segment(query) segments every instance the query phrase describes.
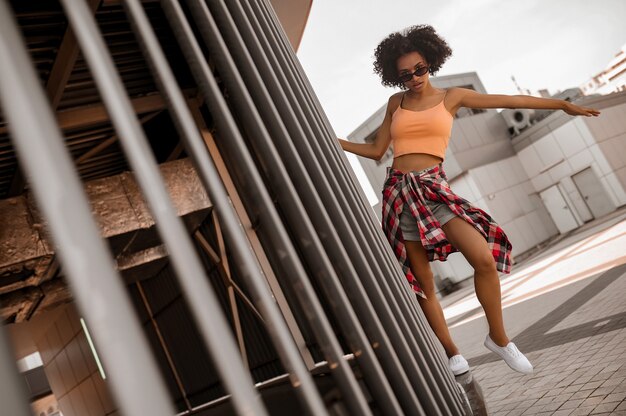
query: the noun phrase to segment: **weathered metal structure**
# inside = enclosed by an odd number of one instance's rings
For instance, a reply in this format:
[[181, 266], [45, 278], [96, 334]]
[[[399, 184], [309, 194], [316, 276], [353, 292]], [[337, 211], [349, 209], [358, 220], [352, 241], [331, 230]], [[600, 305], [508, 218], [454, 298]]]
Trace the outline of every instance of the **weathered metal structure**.
[[[15, 1], [0, 0], [0, 248], [0, 311], [11, 336], [23, 326], [41, 352], [52, 389], [65, 414], [79, 414], [77, 402], [88, 407], [89, 387], [98, 390], [102, 414], [310, 414], [463, 415], [462, 396], [356, 181], [300, 65], [273, 7], [284, 2], [199, 0], [149, 2], [105, 0]], [[27, 414], [25, 401], [11, 375], [15, 358], [0, 339], [0, 402], [12, 415]], [[105, 382], [72, 364], [72, 355], [88, 334], [77, 322], [83, 317], [108, 376]], [[34, 330], [29, 321], [45, 321]], [[114, 400], [102, 399], [110, 390]]]

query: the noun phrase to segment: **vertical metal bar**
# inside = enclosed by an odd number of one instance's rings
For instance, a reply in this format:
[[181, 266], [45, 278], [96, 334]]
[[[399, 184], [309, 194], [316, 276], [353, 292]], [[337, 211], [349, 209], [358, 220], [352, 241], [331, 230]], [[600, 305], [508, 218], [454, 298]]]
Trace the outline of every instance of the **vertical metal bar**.
[[[283, 60], [275, 66], [287, 70], [289, 67], [290, 59], [291, 57], [291, 64], [297, 68], [298, 66], [297, 60], [294, 58], [285, 36], [282, 30], [278, 29], [278, 25], [274, 18], [274, 33], [276, 36], [273, 43], [280, 43], [280, 39], [276, 39], [279, 37], [282, 37], [283, 42], [283, 48], [278, 50], [277, 55], [284, 54]], [[438, 372], [442, 369], [441, 362], [442, 361], [440, 357], [434, 356], [434, 361], [433, 359], [434, 368], [429, 368], [429, 366], [421, 365], [422, 371], [426, 373], [428, 382], [434, 390], [440, 405], [445, 406], [447, 401], [446, 398], [442, 397], [438, 392], [440, 387], [432, 381], [433, 377], [432, 378], [431, 370]], [[271, 20], [271, 16], [267, 16], [273, 14], [270, 7], [268, 7], [264, 2], [256, 2], [252, 2], [258, 4], [260, 10], [265, 6], [265, 13], [267, 20]], [[404, 327], [404, 331], [406, 334], [407, 324], [404, 320], [404, 317], [407, 311], [401, 311], [400, 313], [396, 312], [396, 316], [399, 316], [400, 324]], [[390, 300], [392, 306], [395, 311], [398, 311], [398, 307], [393, 296], [387, 296]], [[300, 88], [293, 87], [294, 89], [306, 93], [310, 93], [304, 85], [299, 85]], [[387, 292], [388, 292], [387, 284], [384, 280], [380, 283]], [[392, 284], [398, 284], [397, 279], [392, 279]], [[447, 378], [451, 380], [451, 375], [447, 374], [449, 371], [443, 374], [448, 376]], [[259, 19], [263, 19], [262, 12], [259, 15]], [[370, 231], [365, 226], [364, 233]], [[414, 345], [416, 345], [414, 340], [408, 339]], [[444, 385], [444, 389], [446, 386], [445, 380], [442, 380]], [[419, 360], [420, 364], [424, 361], [423, 358]], [[421, 347], [417, 351], [421, 351]], [[431, 351], [426, 350], [427, 353]], [[312, 113], [316, 113], [313, 110]], [[311, 113], [307, 113], [308, 116]], [[371, 220], [372, 215], [370, 215]]]
[[[14, 357], [9, 340], [5, 335], [4, 328], [0, 326], [0, 403], [2, 403], [2, 411], [9, 415], [22, 416], [28, 416], [32, 415], [24, 389], [24, 381], [18, 373]], [[0, 38], [0, 50], [2, 47], [2, 41]], [[0, 13], [3, 13], [2, 6], [0, 6]], [[2, 30], [0, 31], [4, 37]], [[4, 75], [0, 72], [0, 76]]]
[[204, 341], [207, 346], [226, 389], [231, 393], [235, 409], [242, 415], [263, 415], [267, 413], [259, 394], [255, 391], [251, 377], [242, 364], [233, 336], [203, 268], [181, 220], [174, 209], [159, 172], [155, 158], [135, 115], [134, 111], [112, 59], [107, 50], [94, 18], [82, 0], [62, 0], [62, 4], [76, 34], [83, 54], [88, 64], [127, 157], [156, 221], [158, 231], [167, 249], [184, 293]]
[[49, 223], [53, 239], [59, 250], [59, 255], [80, 310], [92, 329], [107, 371], [111, 378], [110, 386], [124, 414], [170, 415], [175, 412], [165, 387], [119, 275], [114, 272], [114, 263], [92, 217], [89, 205], [53, 115], [13, 17], [5, 1], [0, 0], [0, 100], [9, 124], [13, 144], [30, 179], [38, 204]]
[[131, 23], [155, 78], [168, 103], [172, 117], [188, 152], [194, 161], [207, 191], [216, 208], [216, 213], [230, 242], [231, 252], [256, 303], [260, 309], [273, 342], [286, 369], [292, 374], [291, 381], [304, 407], [312, 414], [322, 414], [326, 411], [323, 402], [290, 334], [270, 291], [257, 260], [229, 201], [226, 190], [219, 178], [218, 172], [209, 155], [170, 67], [144, 11], [138, 0], [125, 0], [124, 4]]

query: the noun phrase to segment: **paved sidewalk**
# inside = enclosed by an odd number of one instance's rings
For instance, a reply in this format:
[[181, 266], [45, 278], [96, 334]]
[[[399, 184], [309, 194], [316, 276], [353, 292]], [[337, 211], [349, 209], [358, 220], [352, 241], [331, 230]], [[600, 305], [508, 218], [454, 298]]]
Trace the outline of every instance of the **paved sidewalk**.
[[588, 225], [562, 238], [514, 267], [514, 273], [502, 278], [503, 311], [507, 333], [536, 367], [533, 375], [525, 376], [513, 371], [482, 345], [487, 329], [486, 321], [471, 287], [467, 287], [441, 300], [454, 340], [470, 363], [474, 376], [482, 388], [490, 415], [626, 415], [626, 209]]

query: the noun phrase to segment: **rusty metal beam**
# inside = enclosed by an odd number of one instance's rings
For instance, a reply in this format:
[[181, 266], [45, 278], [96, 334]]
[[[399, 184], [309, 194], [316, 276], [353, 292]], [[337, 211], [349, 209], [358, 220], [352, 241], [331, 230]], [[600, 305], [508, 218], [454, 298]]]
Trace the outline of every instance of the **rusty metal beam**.
[[43, 297], [35, 307], [29, 319], [36, 317], [44, 313], [52, 310], [61, 305], [69, 302], [73, 300], [73, 297], [65, 281], [59, 277], [41, 284], [43, 285], [38, 288], [43, 293]]
[[[103, 123], [109, 120], [108, 114], [103, 104], [99, 104], [90, 106], [80, 107], [56, 112], [57, 123], [62, 130], [70, 130], [79, 128], [83, 128]], [[138, 115], [165, 109], [166, 104], [163, 98], [159, 93], [149, 95], [135, 98], [130, 100], [135, 112]], [[0, 136], [8, 132], [8, 126], [0, 126]], [[195, 96], [195, 90], [187, 90], [183, 92], [189, 97]]]
[[[109, 117], [108, 113], [103, 104], [85, 107], [62, 111], [56, 113], [59, 126], [63, 130], [68, 130], [86, 127], [108, 121]], [[133, 99], [130, 101], [137, 115], [164, 109], [166, 105], [165, 101], [159, 93]]]
[[184, 144], [180, 141], [179, 141], [176, 146], [169, 155], [166, 160], [166, 161], [170, 161], [175, 160], [181, 155], [184, 150]]
[[[79, 53], [79, 47], [74, 33], [69, 24], [59, 48], [46, 85], [46, 92], [50, 101], [52, 109], [56, 109], [60, 101], [66, 85], [74, 66]], [[88, 6], [95, 15], [101, 0], [88, 0]]]
[[[119, 272], [127, 284], [138, 283], [143, 280], [153, 277], [163, 269], [169, 262], [167, 251], [163, 245], [156, 246], [122, 255], [116, 258], [116, 265]], [[140, 236], [140, 233], [135, 234]]]
[[[238, 285], [231, 278], [230, 272], [226, 273], [224, 267], [222, 267], [222, 259], [226, 259], [225, 255], [219, 256], [198, 230], [194, 235], [195, 239], [200, 245], [203, 250], [217, 266], [220, 272], [222, 278], [227, 286], [232, 287], [235, 292], [239, 295], [242, 300], [250, 309], [261, 322], [266, 322], [253, 303]], [[215, 215], [213, 215], [214, 221], [215, 219]]]
[[197, 99], [189, 99], [188, 104], [202, 137], [213, 160], [239, 218], [245, 230], [249, 241], [252, 246], [274, 296], [296, 343], [307, 368], [311, 370], [315, 367], [315, 363], [288, 303], [266, 255], [265, 250], [258, 237], [241, 199], [238, 194], [232, 178], [216, 144], [215, 139], [205, 122], [200, 110], [201, 101]]
[[45, 233], [42, 229], [42, 222], [36, 209], [32, 209], [32, 199], [22, 196], [0, 201], [0, 216], [3, 220], [0, 229], [0, 294], [11, 292], [29, 286], [36, 286], [46, 279], [51, 277], [48, 271], [52, 262], [54, 255], [52, 247]]
[[[79, 165], [85, 162], [90, 158], [115, 143], [118, 139], [117, 135], [115, 134], [101, 142], [97, 145], [83, 154], [75, 160], [75, 164]], [[159, 110], [141, 117], [139, 120], [141, 124], [143, 124], [153, 118], [161, 112], [161, 110]], [[174, 159], [168, 159], [169, 161]]]
[[[32, 287], [25, 287], [7, 294], [0, 295], [0, 321], [9, 321], [13, 323], [19, 323], [27, 321], [34, 317], [51, 310], [62, 304], [72, 301], [72, 295], [67, 285], [63, 279], [58, 277], [51, 280], [43, 282], [40, 286]], [[59, 265], [55, 260], [53, 264]]]
[[[46, 85], [46, 92], [50, 101], [53, 111], [57, 108], [68, 80], [74, 67], [79, 52], [79, 48], [74, 33], [69, 25], [60, 45]], [[12, 197], [23, 193], [26, 183], [25, 178], [19, 166], [16, 170], [7, 196]], [[95, 13], [100, 3], [100, 0], [89, 0], [88, 3], [91, 10]]]
[[0, 297], [0, 319], [6, 323], [19, 323], [28, 320], [32, 315], [38, 304], [42, 299], [44, 295], [40, 289], [31, 287], [15, 292]]
[[[116, 253], [119, 269], [128, 281], [140, 280], [138, 270], [144, 265], [142, 270], [152, 270], [148, 264], [162, 260], [166, 254], [153, 239], [154, 221], [131, 173], [126, 172], [111, 177], [89, 181], [84, 185], [102, 236], [112, 242], [119, 237], [125, 242]], [[0, 229], [0, 296], [12, 295], [11, 299], [19, 299], [19, 291], [38, 287], [55, 276], [58, 270], [54, 250], [47, 235], [46, 227], [30, 195], [27, 194], [0, 201], [0, 216], [3, 220]], [[184, 218], [191, 234], [210, 212], [212, 206], [195, 170], [188, 159], [180, 159], [160, 165], [160, 172], [174, 203], [178, 215]], [[17, 300], [11, 300], [11, 306], [3, 312], [5, 318], [12, 313], [19, 313], [20, 320], [33, 312], [22, 308], [17, 309]], [[36, 299], [27, 298], [27, 303], [33, 303]], [[115, 244], [111, 244], [116, 252]]]

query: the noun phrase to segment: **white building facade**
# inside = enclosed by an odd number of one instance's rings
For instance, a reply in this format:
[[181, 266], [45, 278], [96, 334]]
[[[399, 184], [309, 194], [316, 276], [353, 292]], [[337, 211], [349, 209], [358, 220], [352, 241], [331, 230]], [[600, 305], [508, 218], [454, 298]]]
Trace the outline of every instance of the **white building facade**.
[[[585, 97], [582, 103], [602, 110], [601, 116], [596, 118], [574, 118], [558, 110], [549, 114], [522, 110], [477, 110], [461, 109], [454, 120], [449, 147], [443, 165], [452, 188], [456, 193], [488, 212], [504, 229], [513, 244], [513, 257], [524, 253], [552, 237], [572, 230], [593, 219], [598, 218], [626, 204], [626, 92], [605, 96]], [[381, 194], [387, 166], [391, 165], [393, 158], [393, 143], [380, 161], [363, 158], [359, 160], [380, 200], [373, 208], [379, 220], [381, 216]], [[472, 276], [473, 270], [459, 253], [455, 253], [445, 262], [431, 262], [434, 274], [457, 282]], [[441, 88], [460, 86], [486, 92], [476, 73], [465, 73], [457, 75], [430, 78], [434, 86]], [[347, 138], [353, 142], [372, 141], [384, 117], [384, 105]]]
[[622, 91], [626, 90], [626, 43], [612, 60], [608, 64], [604, 70], [590, 78], [587, 82], [582, 85], [581, 89], [585, 95], [600, 94], [604, 95], [609, 93]]

